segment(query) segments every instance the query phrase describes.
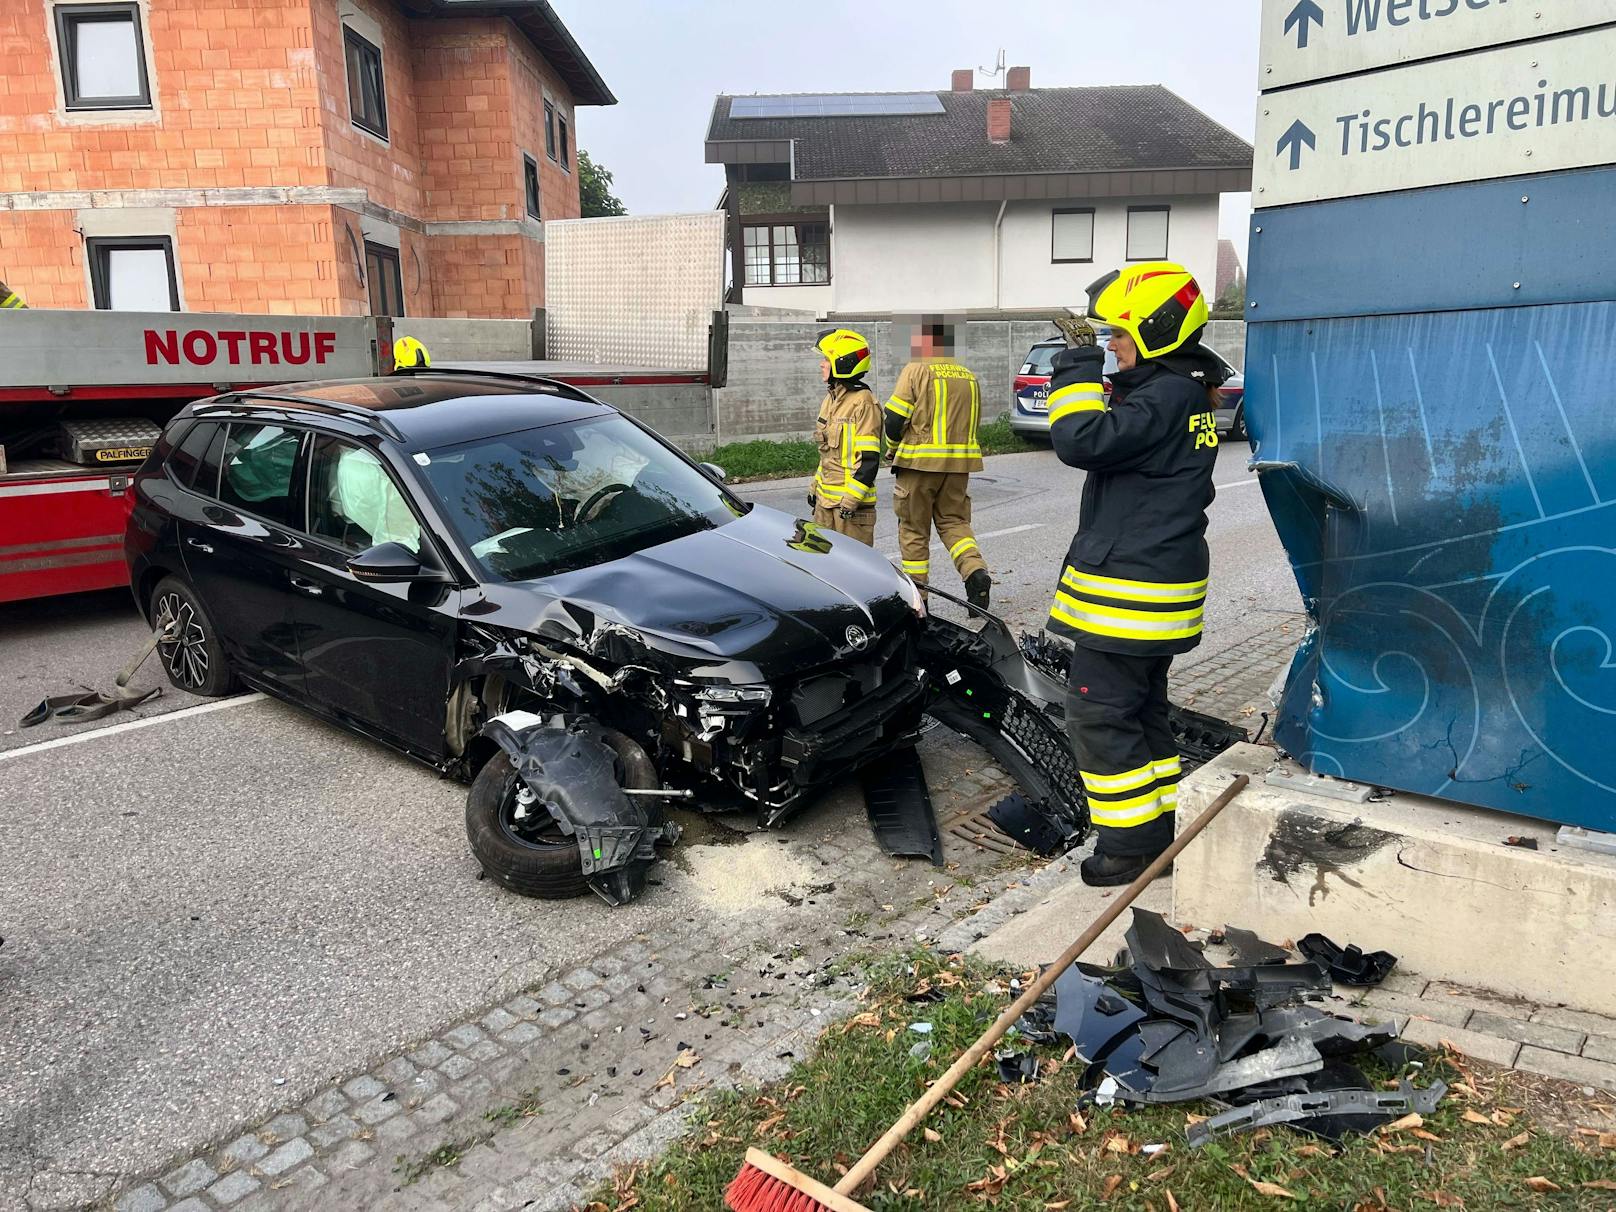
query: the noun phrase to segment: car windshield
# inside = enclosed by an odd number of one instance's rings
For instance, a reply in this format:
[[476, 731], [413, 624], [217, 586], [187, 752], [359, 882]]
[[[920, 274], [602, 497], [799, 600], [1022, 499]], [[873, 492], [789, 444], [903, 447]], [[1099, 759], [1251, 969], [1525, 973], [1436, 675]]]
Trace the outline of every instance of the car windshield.
[[415, 458], [450, 520], [489, 578], [525, 580], [598, 564], [734, 520], [744, 509], [703, 473], [624, 417], [608, 416], [495, 436], [427, 452]]

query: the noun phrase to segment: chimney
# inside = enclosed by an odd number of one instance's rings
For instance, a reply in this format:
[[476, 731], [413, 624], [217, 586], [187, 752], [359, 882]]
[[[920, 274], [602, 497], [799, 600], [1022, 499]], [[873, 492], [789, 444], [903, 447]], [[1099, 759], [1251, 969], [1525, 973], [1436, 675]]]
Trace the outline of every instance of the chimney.
[[974, 69], [953, 69], [951, 80], [951, 91], [956, 92], [969, 92], [973, 90], [974, 78]]
[[1012, 92], [1024, 92], [1030, 90], [1030, 67], [1024, 66], [1015, 66], [1008, 69], [1007, 84], [1008, 90]]
[[988, 101], [987, 114], [987, 137], [990, 142], [998, 144], [1009, 143], [1011, 136], [1011, 111], [1012, 103], [1009, 98], [993, 98]]

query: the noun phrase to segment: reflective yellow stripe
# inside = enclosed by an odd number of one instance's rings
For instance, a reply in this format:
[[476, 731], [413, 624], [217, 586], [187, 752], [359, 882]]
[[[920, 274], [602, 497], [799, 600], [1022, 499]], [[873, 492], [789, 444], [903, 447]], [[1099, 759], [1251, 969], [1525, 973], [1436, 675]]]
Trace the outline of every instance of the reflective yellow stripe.
[[910, 560], [902, 560], [903, 571], [912, 575], [927, 575], [929, 571], [929, 560], [914, 561]]
[[897, 448], [896, 457], [903, 458], [959, 458], [981, 457], [981, 450], [979, 444], [958, 445], [920, 444], [904, 443]]
[[1170, 758], [1159, 760], [1153, 764], [1153, 770], [1158, 778], [1176, 777], [1182, 773], [1181, 761], [1177, 755]]
[[876, 498], [876, 493], [873, 485], [866, 486], [855, 479], [849, 479], [845, 487], [845, 496], [861, 503], [867, 503], [874, 502]]
[[1090, 801], [1090, 815], [1093, 823], [1113, 828], [1128, 828], [1148, 823], [1158, 818], [1165, 809], [1158, 798], [1151, 796], [1148, 803], [1125, 811], [1117, 811], [1110, 806], [1098, 801]]
[[944, 381], [939, 378], [933, 378], [933, 396], [932, 434], [933, 444], [939, 445], [945, 444], [947, 440], [946, 424], [947, 394]]
[[25, 309], [26, 305], [20, 295], [10, 291], [0, 303], [0, 308], [13, 309]]
[[1111, 577], [1079, 570], [1068, 566], [1063, 575], [1062, 582], [1071, 588], [1116, 598], [1140, 601], [1186, 601], [1205, 596], [1208, 586], [1208, 579], [1187, 583], [1165, 583], [1147, 582]]
[[973, 442], [977, 440], [980, 421], [979, 416], [980, 410], [979, 384], [973, 375], [970, 381], [971, 391], [970, 437]]
[[915, 407], [914, 403], [904, 401], [895, 396], [887, 401], [885, 408], [906, 419], [911, 417]]
[[858, 437], [854, 440], [853, 447], [855, 453], [879, 453], [881, 443], [879, 438], [873, 437]]
[[979, 549], [975, 537], [967, 537], [960, 540], [950, 548], [949, 554], [951, 558], [956, 560], [965, 552], [972, 549]]
[[1133, 770], [1111, 775], [1094, 774], [1086, 771], [1080, 771], [1086, 791], [1097, 793], [1112, 793], [1132, 790], [1149, 785], [1155, 780], [1155, 771], [1150, 763]]
[[1104, 391], [1103, 384], [1088, 382], [1063, 385], [1049, 394], [1048, 401], [1051, 408], [1060, 403], [1076, 400], [1104, 404]]
[[1182, 639], [1199, 634], [1203, 629], [1203, 612], [1199, 610], [1167, 613], [1132, 611], [1101, 607], [1075, 599], [1063, 593], [1057, 593], [1051, 612], [1051, 619], [1081, 631], [1103, 636], [1148, 642]]

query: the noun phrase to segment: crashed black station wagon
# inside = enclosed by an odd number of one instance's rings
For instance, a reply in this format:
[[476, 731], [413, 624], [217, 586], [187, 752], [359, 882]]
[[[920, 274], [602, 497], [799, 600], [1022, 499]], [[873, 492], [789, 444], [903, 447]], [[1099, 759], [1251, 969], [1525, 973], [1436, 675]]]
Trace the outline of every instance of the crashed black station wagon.
[[564, 382], [442, 369], [227, 394], [191, 404], [171, 423], [138, 475], [125, 548], [137, 605], [162, 636], [158, 651], [175, 686], [217, 696], [245, 682], [469, 781], [468, 841], [487, 874], [522, 894], [561, 897], [593, 888], [615, 904], [638, 892], [657, 845], [678, 836], [663, 810], [676, 797], [704, 809], [748, 808], [770, 826], [837, 780], [912, 745], [927, 709], [975, 733], [1046, 799], [1079, 794], [1051, 788], [1041, 765], [1075, 788], [1058, 730], [1017, 686], [1034, 676], [1005, 638], [929, 620], [916, 585], [874, 550], [731, 494], [718, 467], [693, 462], [646, 427]]

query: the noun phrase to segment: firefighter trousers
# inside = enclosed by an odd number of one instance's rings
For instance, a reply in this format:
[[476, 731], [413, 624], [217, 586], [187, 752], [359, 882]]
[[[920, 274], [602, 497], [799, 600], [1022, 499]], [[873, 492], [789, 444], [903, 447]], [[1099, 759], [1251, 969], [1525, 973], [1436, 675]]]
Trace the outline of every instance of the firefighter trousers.
[[1155, 856], [1173, 840], [1180, 760], [1169, 718], [1168, 672], [1172, 656], [1130, 656], [1076, 646], [1070, 668], [1066, 710], [1068, 732], [1098, 836], [1096, 853], [1117, 857]]
[[843, 520], [839, 510], [816, 502], [813, 522], [821, 528], [855, 538], [866, 545], [873, 547], [876, 524], [876, 510], [874, 506], [866, 506], [856, 510], [851, 520]]
[[986, 567], [971, 526], [972, 505], [969, 490], [969, 472], [946, 473], [897, 468], [893, 495], [895, 511], [898, 520], [900, 553], [903, 569], [917, 582], [923, 583], [928, 580], [932, 530], [934, 526], [963, 580]]

